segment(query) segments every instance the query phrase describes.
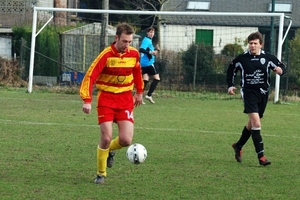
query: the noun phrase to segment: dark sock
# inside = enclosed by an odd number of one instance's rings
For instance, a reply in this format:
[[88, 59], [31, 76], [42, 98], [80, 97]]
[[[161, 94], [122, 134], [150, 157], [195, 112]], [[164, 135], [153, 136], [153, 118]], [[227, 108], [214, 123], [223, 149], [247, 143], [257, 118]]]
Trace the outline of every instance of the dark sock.
[[254, 130], [250, 131], [252, 132], [252, 137], [253, 143], [255, 147], [255, 150], [257, 154], [258, 158], [260, 158], [264, 156], [264, 146], [262, 138], [260, 133], [260, 129], [258, 130]]
[[144, 89], [145, 89], [149, 81], [147, 80], [143, 80], [144, 84]]
[[150, 88], [147, 94], [149, 96], [151, 96], [155, 89], [157, 85], [160, 80], [154, 79], [151, 84], [150, 87]]
[[246, 143], [250, 137], [251, 135], [251, 131], [246, 128], [246, 126], [245, 126], [242, 132], [242, 134], [240, 138], [236, 144], [236, 147], [240, 149], [242, 149], [242, 148]]

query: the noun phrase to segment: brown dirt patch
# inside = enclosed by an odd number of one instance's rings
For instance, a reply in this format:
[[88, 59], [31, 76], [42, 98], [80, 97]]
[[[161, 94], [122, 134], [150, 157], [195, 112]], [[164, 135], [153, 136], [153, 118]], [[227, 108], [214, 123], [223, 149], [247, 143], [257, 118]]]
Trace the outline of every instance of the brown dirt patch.
[[22, 72], [23, 71], [20, 66], [18, 61], [6, 59], [0, 57], [0, 85], [4, 86], [23, 87], [27, 86], [27, 82], [25, 81], [21, 78]]

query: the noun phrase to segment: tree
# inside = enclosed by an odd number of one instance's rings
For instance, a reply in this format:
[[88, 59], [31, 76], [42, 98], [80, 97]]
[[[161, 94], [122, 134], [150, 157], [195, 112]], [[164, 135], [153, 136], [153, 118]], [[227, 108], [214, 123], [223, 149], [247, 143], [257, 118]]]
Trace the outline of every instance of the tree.
[[[152, 11], [162, 11], [164, 7], [164, 5], [170, 2], [172, 0], [122, 0], [127, 4], [129, 4], [134, 5], [132, 6], [136, 8], [133, 10]], [[152, 26], [157, 28], [158, 38], [157, 44], [160, 46], [160, 33], [161, 33], [160, 29], [162, 21], [161, 15], [144, 15], [139, 17], [141, 20], [141, 29], [144, 29], [148, 27]], [[169, 10], [177, 10], [175, 9], [180, 6], [182, 6], [180, 5], [186, 1], [182, 0], [181, 1], [175, 8], [171, 6]]]
[[240, 54], [244, 51], [242, 47], [240, 46], [242, 45], [236, 44], [227, 44], [227, 46], [226, 44], [222, 50], [221, 49], [221, 54], [223, 55], [235, 57]]
[[[129, 3], [134, 7], [135, 7], [135, 11], [136, 10], [148, 11], [146, 10], [154, 11], [161, 11], [163, 7], [164, 4], [170, 1], [171, 0], [123, 0], [124, 2]], [[151, 19], [150, 23], [147, 24], [146, 27], [153, 26], [155, 26], [156, 21], [157, 23], [157, 27], [160, 21], [160, 15], [156, 15], [154, 16], [150, 15], [147, 16], [139, 16], [143, 19], [148, 20], [146, 19]]]
[[239, 54], [240, 54], [245, 50], [243, 49], [241, 44], [242, 40], [238, 38], [235, 38], [235, 42], [232, 44], [226, 44], [222, 50], [221, 49], [221, 54], [223, 55], [235, 57]]
[[[192, 43], [188, 48], [187, 50], [183, 52], [182, 60], [183, 64], [184, 78], [186, 84], [191, 84], [194, 82], [197, 84], [202, 83], [206, 81], [206, 76], [214, 72], [213, 67], [214, 62], [213, 59], [214, 51], [212, 46], [210, 45], [206, 45], [202, 43], [198, 44]], [[196, 67], [195, 65], [196, 62]]]
[[[131, 15], [125, 14], [127, 15], [121, 14], [109, 14], [108, 22], [113, 25], [120, 23], [118, 22], [131, 22], [131, 24], [140, 24], [140, 18], [135, 15]], [[114, 0], [108, 2], [110, 11], [111, 10], [136, 10], [136, 8], [130, 1], [122, 0]], [[103, 2], [103, 1], [107, 1], [105, 0], [81, 0], [80, 2], [81, 8], [88, 9], [104, 9]], [[102, 16], [101, 14], [91, 13], [83, 13], [85, 14], [80, 14], [85, 22], [101, 22]]]
[[297, 83], [300, 84], [300, 64], [299, 66], [300, 60], [299, 54], [300, 50], [300, 29], [297, 29], [297, 30], [293, 39], [289, 42], [290, 50], [290, 67], [289, 72], [290, 76], [294, 76], [297, 80]]

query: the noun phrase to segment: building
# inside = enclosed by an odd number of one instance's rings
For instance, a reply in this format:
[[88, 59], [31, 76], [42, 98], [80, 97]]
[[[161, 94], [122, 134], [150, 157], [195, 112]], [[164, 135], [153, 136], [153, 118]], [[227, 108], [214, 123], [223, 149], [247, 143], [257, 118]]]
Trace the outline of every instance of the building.
[[[80, 0], [54, 0], [56, 1], [50, 0], [1, 0], [0, 5], [0, 56], [11, 59], [12, 55], [12, 27], [19, 25], [32, 25], [33, 11], [33, 6], [44, 7], [58, 7], [67, 8], [65, 7], [73, 8], [77, 8], [78, 2]], [[51, 17], [51, 13], [45, 12], [38, 13], [38, 18], [40, 22], [46, 22]], [[68, 23], [65, 19], [72, 19], [66, 17], [62, 18], [59, 16], [55, 16], [54, 19], [55, 22], [61, 25], [65, 25]], [[60, 13], [60, 15], [66, 15], [66, 13]], [[72, 13], [69, 14], [72, 15]]]
[[0, 56], [1, 58], [10, 59], [12, 58], [12, 33], [13, 33], [11, 28], [0, 28]]
[[[258, 31], [262, 32], [265, 38], [265, 49], [272, 50], [272, 44], [276, 48], [278, 33], [278, 19], [274, 17], [273, 19], [269, 17], [234, 17], [229, 15], [227, 16], [205, 16], [161, 16], [160, 37], [161, 45], [164, 49], [181, 50], [186, 50], [191, 43], [198, 43], [202, 42], [208, 45], [212, 45], [216, 53], [220, 53], [220, 52], [226, 44], [240, 43], [243, 47], [246, 38], [251, 32]], [[163, 11], [176, 11], [183, 12], [187, 11], [196, 12], [236, 12], [265, 13], [272, 12], [272, 0], [249, 1], [231, 0], [172, 0], [164, 4]], [[284, 13], [292, 19], [293, 21], [291, 28], [287, 36], [287, 40], [293, 36], [296, 29], [300, 27], [300, 1], [296, 0], [282, 0], [276, 2], [274, 6], [274, 12]], [[285, 23], [285, 31], [291, 20], [286, 18]], [[274, 31], [271, 31], [272, 20], [274, 25]], [[270, 36], [274, 34], [273, 38]]]
[[[93, 61], [98, 55], [101, 52], [100, 45], [101, 23], [94, 23], [86, 25], [81, 27], [66, 31], [62, 35], [62, 62], [63, 66], [68, 66], [63, 68], [64, 73], [69, 70], [76, 71], [85, 72]], [[116, 28], [110, 25], [107, 26], [108, 42], [110, 45], [115, 39], [116, 32]], [[137, 48], [139, 47], [139, 42], [140, 36], [135, 34], [133, 38], [132, 45]]]

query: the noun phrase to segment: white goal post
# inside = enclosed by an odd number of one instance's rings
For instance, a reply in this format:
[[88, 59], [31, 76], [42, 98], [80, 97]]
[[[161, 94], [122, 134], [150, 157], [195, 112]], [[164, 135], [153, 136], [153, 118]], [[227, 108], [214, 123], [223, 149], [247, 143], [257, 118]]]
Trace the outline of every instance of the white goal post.
[[[149, 15], [170, 15], [193, 16], [241, 16], [264, 17], [278, 17], [279, 19], [278, 41], [277, 58], [281, 60], [282, 51], [282, 47], [283, 43], [291, 25], [292, 21], [290, 18], [290, 23], [285, 35], [283, 35], [284, 23], [284, 18], [286, 17], [284, 13], [265, 13], [229, 12], [186, 12], [164, 11], [140, 11], [118, 10], [111, 10], [89, 9], [78, 9], [62, 8], [40, 7], [33, 7], [33, 23], [32, 27], [31, 48], [30, 57], [29, 76], [28, 89], [28, 93], [32, 93], [32, 91], [34, 64], [35, 48], [36, 38], [38, 35], [47, 25], [53, 18], [53, 12], [64, 12], [83, 13], [106, 14], [126, 14]], [[52, 12], [52, 15], [42, 28], [37, 32], [37, 11], [45, 11]], [[278, 102], [279, 98], [280, 76], [276, 74], [275, 87], [275, 92], [274, 103]]]

